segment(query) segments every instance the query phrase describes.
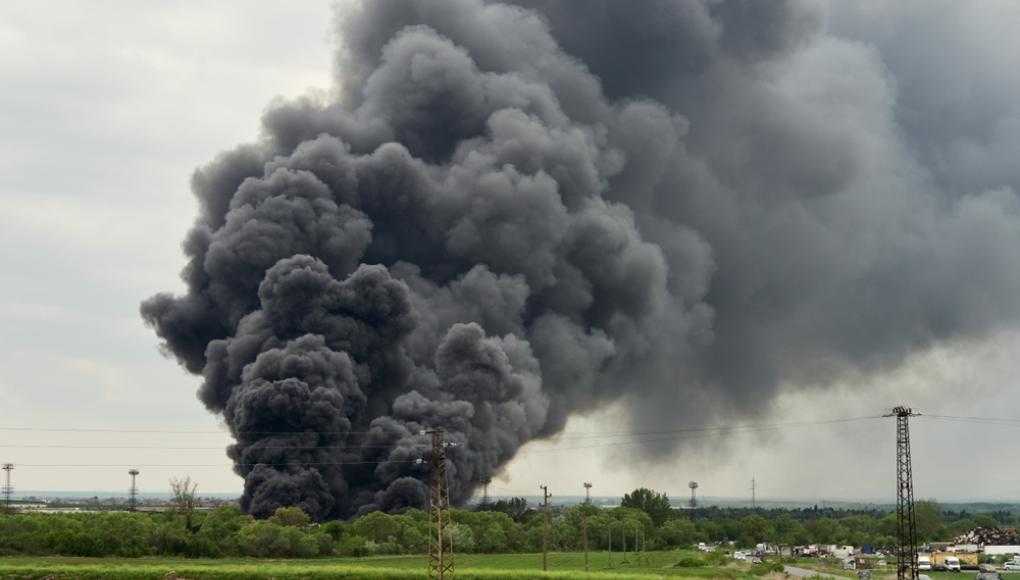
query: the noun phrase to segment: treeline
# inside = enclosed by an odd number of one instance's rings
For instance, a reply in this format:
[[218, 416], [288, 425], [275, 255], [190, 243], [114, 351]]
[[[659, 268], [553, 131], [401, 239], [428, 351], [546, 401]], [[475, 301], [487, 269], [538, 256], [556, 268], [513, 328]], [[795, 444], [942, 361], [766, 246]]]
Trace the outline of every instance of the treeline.
[[[398, 514], [374, 512], [346, 521], [314, 523], [298, 508], [281, 508], [273, 517], [258, 521], [232, 506], [206, 511], [186, 509], [160, 513], [117, 512], [68, 514], [10, 514], [0, 516], [0, 555], [140, 556], [163, 555], [194, 557], [304, 557], [423, 553], [428, 542], [429, 524], [427, 513], [413, 508]], [[582, 549], [582, 521], [586, 519], [589, 547], [594, 550], [672, 549], [702, 542], [734, 542], [737, 547], [750, 547], [762, 542], [783, 546], [810, 544], [844, 544], [892, 547], [895, 536], [894, 513], [802, 510], [671, 509], [665, 496], [648, 490], [638, 490], [625, 496], [622, 507], [610, 509], [581, 505], [550, 510], [551, 550], [570, 551]], [[459, 553], [537, 552], [541, 550], [546, 513], [530, 508], [522, 497], [489, 505], [477, 510], [451, 509], [451, 522], [446, 531]], [[920, 502], [916, 509], [921, 540], [947, 539], [978, 526], [993, 527], [1004, 522], [987, 515], [944, 514], [935, 502]]]

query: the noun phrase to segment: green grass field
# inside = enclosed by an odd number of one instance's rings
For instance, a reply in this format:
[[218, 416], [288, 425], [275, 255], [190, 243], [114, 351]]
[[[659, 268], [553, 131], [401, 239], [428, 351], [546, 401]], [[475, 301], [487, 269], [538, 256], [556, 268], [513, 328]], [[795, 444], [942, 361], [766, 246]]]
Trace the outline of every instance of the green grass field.
[[[171, 572], [181, 578], [239, 579], [244, 578], [331, 578], [400, 579], [423, 578], [427, 575], [422, 556], [393, 556], [387, 557], [311, 559], [305, 560], [126, 558], [9, 557], [0, 559], [0, 578], [98, 578], [129, 579], [172, 578]], [[549, 572], [541, 573], [541, 554], [458, 555], [456, 561], [456, 579], [585, 578], [600, 579], [647, 578], [751, 578], [747, 566], [701, 567], [678, 568], [673, 566], [682, 556], [689, 556], [690, 552], [648, 552], [639, 559], [630, 554], [624, 562], [621, 554], [614, 552], [612, 569], [607, 552], [590, 553], [590, 573], [584, 573], [584, 557], [582, 553], [553, 553], [549, 555]]]

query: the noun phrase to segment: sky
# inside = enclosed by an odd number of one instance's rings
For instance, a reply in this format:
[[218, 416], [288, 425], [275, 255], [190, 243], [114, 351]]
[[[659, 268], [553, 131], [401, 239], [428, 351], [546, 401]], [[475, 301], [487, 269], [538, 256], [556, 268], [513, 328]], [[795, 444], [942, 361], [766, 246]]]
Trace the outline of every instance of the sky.
[[[335, 76], [331, 2], [284, 2], [56, 3], [7, 1], [0, 6], [0, 130], [0, 308], [0, 427], [107, 429], [123, 432], [0, 430], [0, 461], [15, 462], [14, 486], [26, 490], [121, 490], [128, 484], [127, 468], [141, 466], [140, 488], [163, 492], [170, 476], [190, 475], [208, 492], [239, 492], [241, 485], [222, 449], [230, 441], [220, 424], [194, 397], [200, 381], [159, 352], [157, 340], [138, 315], [138, 302], [158, 291], [184, 289], [177, 275], [185, 261], [179, 245], [198, 210], [188, 188], [191, 172], [226, 148], [257, 138], [259, 116], [273, 99], [329, 90]], [[622, 409], [612, 406], [569, 419], [566, 430], [553, 440], [528, 443], [491, 486], [495, 494], [534, 493], [546, 483], [554, 495], [582, 494], [582, 481], [592, 481], [594, 495], [620, 494], [641, 485], [685, 496], [687, 480], [698, 480], [705, 495], [747, 497], [754, 476], [759, 498], [888, 500], [894, 495], [894, 423], [888, 418], [835, 424], [790, 426], [731, 437], [700, 436], [671, 458], [634, 463], [617, 432], [633, 430]], [[1020, 333], [1006, 329], [985, 337], [941, 343], [879, 373], [849, 375], [823, 390], [788, 384], [777, 399], [762, 402], [761, 423], [770, 425], [878, 415], [904, 400], [926, 414], [1017, 418], [1020, 394], [1014, 386]], [[913, 421], [915, 487], [918, 497], [1016, 500], [1020, 465], [1009, 458], [1017, 427], [920, 419]], [[847, 17], [846, 31], [867, 24]]]

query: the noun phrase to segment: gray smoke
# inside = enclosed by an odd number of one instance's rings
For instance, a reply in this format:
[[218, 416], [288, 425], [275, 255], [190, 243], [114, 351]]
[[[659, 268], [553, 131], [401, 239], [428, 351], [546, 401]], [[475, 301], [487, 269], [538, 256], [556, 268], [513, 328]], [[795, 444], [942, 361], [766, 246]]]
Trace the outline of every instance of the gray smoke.
[[[282, 505], [300, 505], [318, 519], [423, 503], [428, 449], [422, 430], [440, 426], [448, 432], [452, 500], [461, 502], [530, 440], [560, 432], [567, 417], [618, 401], [644, 429], [710, 420], [714, 414], [759, 414], [781, 387], [827, 384], [845, 370], [878, 371], [937, 341], [983, 335], [1016, 322], [1020, 313], [1020, 214], [1018, 170], [1002, 144], [1019, 142], [1020, 124], [1003, 125], [988, 111], [982, 129], [999, 137], [986, 148], [957, 146], [969, 118], [933, 98], [944, 76], [926, 74], [909, 56], [896, 60], [909, 43], [891, 31], [862, 43], [877, 11], [790, 1], [651, 0], [520, 0], [514, 5], [480, 0], [374, 0], [341, 7], [337, 97], [275, 102], [263, 117], [264, 138], [221, 155], [192, 178], [202, 212], [185, 242], [187, 295], [156, 295], [142, 304], [142, 314], [182, 365], [205, 378], [198, 396], [209, 409], [223, 415], [237, 442], [228, 450], [245, 482], [244, 509], [263, 516]], [[884, 23], [909, 28], [910, 11], [889, 7]], [[900, 94], [895, 74], [919, 77]], [[646, 453], [671, 452], [659, 444]]]

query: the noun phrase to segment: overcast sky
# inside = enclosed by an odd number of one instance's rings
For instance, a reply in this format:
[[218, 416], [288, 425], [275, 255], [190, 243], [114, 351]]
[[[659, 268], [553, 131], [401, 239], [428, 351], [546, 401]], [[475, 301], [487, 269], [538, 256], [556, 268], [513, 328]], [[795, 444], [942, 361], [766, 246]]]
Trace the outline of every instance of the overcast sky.
[[[259, 115], [273, 98], [329, 89], [334, 75], [330, 2], [137, 2], [47, 3], [8, 1], [0, 5], [0, 246], [0, 408], [0, 427], [199, 431], [195, 433], [119, 433], [0, 431], [0, 460], [15, 463], [14, 485], [21, 490], [123, 490], [128, 466], [140, 465], [142, 490], [165, 491], [168, 476], [190, 474], [206, 492], [238, 492], [241, 485], [222, 450], [229, 439], [194, 396], [199, 380], [159, 353], [155, 336], [138, 317], [138, 302], [158, 291], [183, 289], [177, 275], [184, 262], [179, 245], [196, 212], [187, 184], [192, 171], [218, 152], [257, 137]], [[545, 482], [555, 495], [581, 494], [581, 481], [593, 481], [595, 494], [619, 494], [641, 484], [684, 496], [688, 479], [700, 480], [702, 493], [717, 496], [747, 496], [752, 476], [757, 479], [759, 497], [817, 499], [890, 499], [894, 492], [894, 424], [888, 419], [750, 433], [725, 444], [721, 438], [701, 436], [671, 462], [653, 465], [628, 463], [625, 440], [598, 436], [630, 428], [618, 411], [610, 407], [590, 417], [575, 417], [557, 441], [529, 443], [493, 487], [494, 493], [533, 493]], [[981, 341], [943, 345], [916, 355], [882, 377], [861, 377], [824, 391], [790, 388], [775, 404], [769, 423], [876, 415], [903, 400], [928, 413], [1002, 417], [1019, 416], [1020, 396], [1014, 387], [1020, 334], [1005, 332]], [[922, 497], [1016, 499], [1020, 465], [1011, 459], [1017, 428], [919, 419], [913, 430], [916, 493]], [[118, 449], [114, 446], [156, 447], [152, 449]]]

